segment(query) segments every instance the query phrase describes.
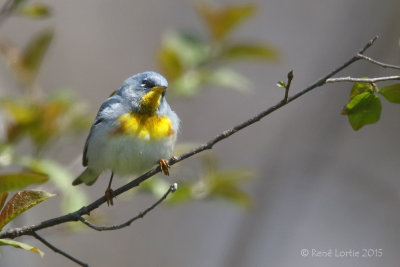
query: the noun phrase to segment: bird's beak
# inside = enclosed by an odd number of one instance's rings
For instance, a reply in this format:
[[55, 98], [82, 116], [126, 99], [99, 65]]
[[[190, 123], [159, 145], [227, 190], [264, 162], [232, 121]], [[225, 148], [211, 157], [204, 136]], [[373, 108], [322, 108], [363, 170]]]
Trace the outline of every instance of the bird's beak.
[[152, 90], [157, 92], [161, 94], [162, 93], [164, 92], [167, 87], [163, 86], [154, 86], [156, 87], [152, 87]]

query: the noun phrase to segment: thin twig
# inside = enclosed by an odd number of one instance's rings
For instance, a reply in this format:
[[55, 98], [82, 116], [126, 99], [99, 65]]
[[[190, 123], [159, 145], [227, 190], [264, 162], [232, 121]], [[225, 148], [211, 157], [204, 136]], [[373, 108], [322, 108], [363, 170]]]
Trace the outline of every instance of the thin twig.
[[[369, 47], [371, 47], [378, 37], [377, 36], [372, 39], [354, 56], [325, 76], [321, 78], [309, 86], [287, 99], [287, 102], [283, 100], [263, 111], [246, 121], [230, 129], [223, 132], [208, 142], [188, 152], [176, 157], [171, 158], [168, 163], [171, 166], [177, 163], [195, 155], [205, 150], [211, 149], [217, 143], [229, 137], [235, 133], [255, 123], [271, 113], [275, 111], [314, 89], [323, 86], [327, 80], [339, 72], [360, 59], [357, 54], [363, 54]], [[36, 225], [26, 226], [19, 228], [13, 228], [0, 233], [0, 238], [15, 238], [19, 236], [32, 234], [32, 232], [67, 222], [78, 221], [80, 216], [89, 214], [90, 212], [106, 202], [106, 198], [103, 196], [98, 199], [87, 206], [85, 206], [74, 212], [58, 217], [53, 218], [42, 222]], [[161, 171], [160, 166], [156, 167], [114, 191], [114, 195], [117, 196], [137, 186], [144, 181], [153, 176]]]
[[294, 77], [293, 70], [291, 70], [287, 75], [288, 81], [286, 86], [285, 87], [285, 93], [284, 100], [287, 104], [288, 101], [289, 91], [291, 84], [292, 81]]
[[152, 210], [167, 198], [168, 195], [176, 191], [178, 187], [177, 183], [173, 183], [169, 188], [167, 192], [156, 202], [151, 206], [142, 212], [141, 211], [138, 215], [123, 223], [118, 225], [106, 226], [98, 226], [88, 221], [81, 216], [79, 216], [79, 220], [86, 225], [91, 228], [98, 231], [107, 231], [120, 229], [128, 226], [135, 221], [139, 219], [144, 217], [146, 214]]
[[77, 264], [85, 267], [89, 267], [89, 265], [77, 259], [63, 251], [54, 246], [35, 232], [32, 232], [31, 235], [48, 247], [55, 252], [60, 254], [64, 256]]
[[388, 64], [381, 62], [378, 61], [366, 56], [362, 54], [358, 54], [360, 55], [356, 55], [361, 59], [363, 59], [377, 65], [382, 67], [385, 68], [399, 69], [400, 71], [400, 66], [392, 65], [393, 64]]
[[400, 75], [395, 75], [397, 76], [392, 76], [373, 78], [359, 78], [347, 77], [331, 78], [326, 80], [326, 83], [346, 82], [357, 82], [374, 83], [384, 81], [396, 80], [400, 80]]

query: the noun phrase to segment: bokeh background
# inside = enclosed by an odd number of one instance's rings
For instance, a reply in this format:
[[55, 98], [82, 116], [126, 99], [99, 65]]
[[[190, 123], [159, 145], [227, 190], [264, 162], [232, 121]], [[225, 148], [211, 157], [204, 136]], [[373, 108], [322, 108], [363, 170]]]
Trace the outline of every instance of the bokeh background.
[[[247, 168], [253, 170], [254, 178], [243, 187], [254, 202], [250, 209], [243, 209], [224, 201], [193, 201], [177, 206], [163, 205], [130, 227], [118, 231], [96, 232], [90, 229], [74, 232], [59, 227], [40, 231], [50, 242], [93, 266], [202, 266], [398, 266], [400, 259], [400, 212], [400, 153], [400, 107], [383, 102], [382, 120], [355, 133], [340, 112], [348, 97], [350, 84], [332, 84], [316, 90], [274, 113], [258, 123], [215, 146], [214, 152], [222, 169]], [[211, 87], [192, 98], [168, 97], [168, 101], [181, 118], [182, 126], [179, 143], [201, 143], [225, 130], [282, 99], [283, 91], [275, 86], [276, 82], [285, 79], [287, 71], [293, 68], [295, 76], [291, 92], [300, 90], [348, 59], [372, 37], [379, 34], [380, 40], [366, 53], [379, 60], [395, 64], [400, 64], [400, 2], [395, 0], [376, 1], [372, 0], [301, 0], [263, 1], [253, 1], [258, 7], [258, 14], [235, 33], [234, 38], [264, 40], [279, 50], [281, 59], [275, 63], [245, 62], [232, 66], [253, 83], [253, 89], [247, 93]], [[143, 71], [157, 69], [156, 52], [166, 31], [180, 29], [203, 33], [204, 28], [193, 7], [194, 2], [181, 0], [115, 1], [94, 0], [42, 1], [52, 7], [53, 16], [38, 23], [11, 16], [0, 28], [0, 37], [8, 37], [18, 44], [24, 44], [33, 31], [53, 25], [56, 35], [37, 78], [47, 91], [62, 88], [72, 90], [88, 107], [93, 116], [104, 99], [130, 75]], [[3, 248], [0, 260], [0, 266], [74, 266], [69, 260], [56, 254], [30, 238], [20, 239], [38, 246], [46, 253], [44, 258], [17, 249]], [[106, 223], [118, 223], [153, 203], [153, 196], [141, 195], [130, 201], [117, 200], [113, 208], [101, 207]], [[77, 141], [63, 140], [63, 145], [55, 145], [48, 154], [67, 166], [77, 175], [82, 170], [79, 166], [81, 151], [86, 137], [84, 133]], [[335, 250], [383, 249], [383, 257], [361, 258], [331, 258], [301, 257], [301, 249]], [[60, 198], [36, 207], [12, 225], [32, 224], [61, 214], [59, 207]], [[394, 73], [360, 61], [340, 74], [371, 77]], [[17, 86], [6, 64], [0, 62], [0, 88], [2, 95], [12, 94]], [[199, 158], [194, 157], [172, 168], [168, 182], [185, 180], [185, 175], [179, 171], [186, 165], [196, 170]], [[101, 195], [107, 183], [106, 176], [88, 190], [91, 201]], [[217, 1], [222, 5], [233, 1]]]

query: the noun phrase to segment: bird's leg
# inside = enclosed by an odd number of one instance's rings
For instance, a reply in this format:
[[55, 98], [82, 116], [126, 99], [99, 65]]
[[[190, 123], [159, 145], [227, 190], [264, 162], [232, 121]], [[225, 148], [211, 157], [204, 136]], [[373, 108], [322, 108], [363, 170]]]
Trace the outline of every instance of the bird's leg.
[[165, 175], [169, 176], [169, 172], [168, 168], [170, 168], [170, 167], [167, 160], [163, 159], [160, 159], [159, 162], [158, 162], [162, 173]]
[[113, 200], [114, 194], [112, 188], [111, 190], [111, 186], [113, 178], [114, 173], [112, 171], [108, 186], [105, 192], [105, 197], [107, 201], [107, 205], [109, 206], [110, 204], [113, 205]]

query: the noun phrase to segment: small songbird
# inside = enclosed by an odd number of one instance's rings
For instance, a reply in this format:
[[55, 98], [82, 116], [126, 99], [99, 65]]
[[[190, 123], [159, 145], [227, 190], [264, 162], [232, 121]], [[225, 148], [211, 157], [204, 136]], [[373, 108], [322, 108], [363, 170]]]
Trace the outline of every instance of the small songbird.
[[77, 185], [83, 183], [87, 185], [92, 185], [103, 171], [111, 169], [111, 177], [105, 195], [108, 204], [113, 205], [113, 193], [111, 186], [114, 173], [120, 175], [138, 174], [149, 169], [158, 163], [163, 173], [169, 175], [167, 159], [172, 155], [179, 128], [180, 121], [176, 113], [172, 111], [165, 98], [168, 82], [163, 76], [155, 72], [150, 71], [137, 74], [127, 79], [122, 86], [111, 95], [101, 106], [92, 126], [84, 147], [82, 164], [87, 168], [73, 181], [72, 185]]

